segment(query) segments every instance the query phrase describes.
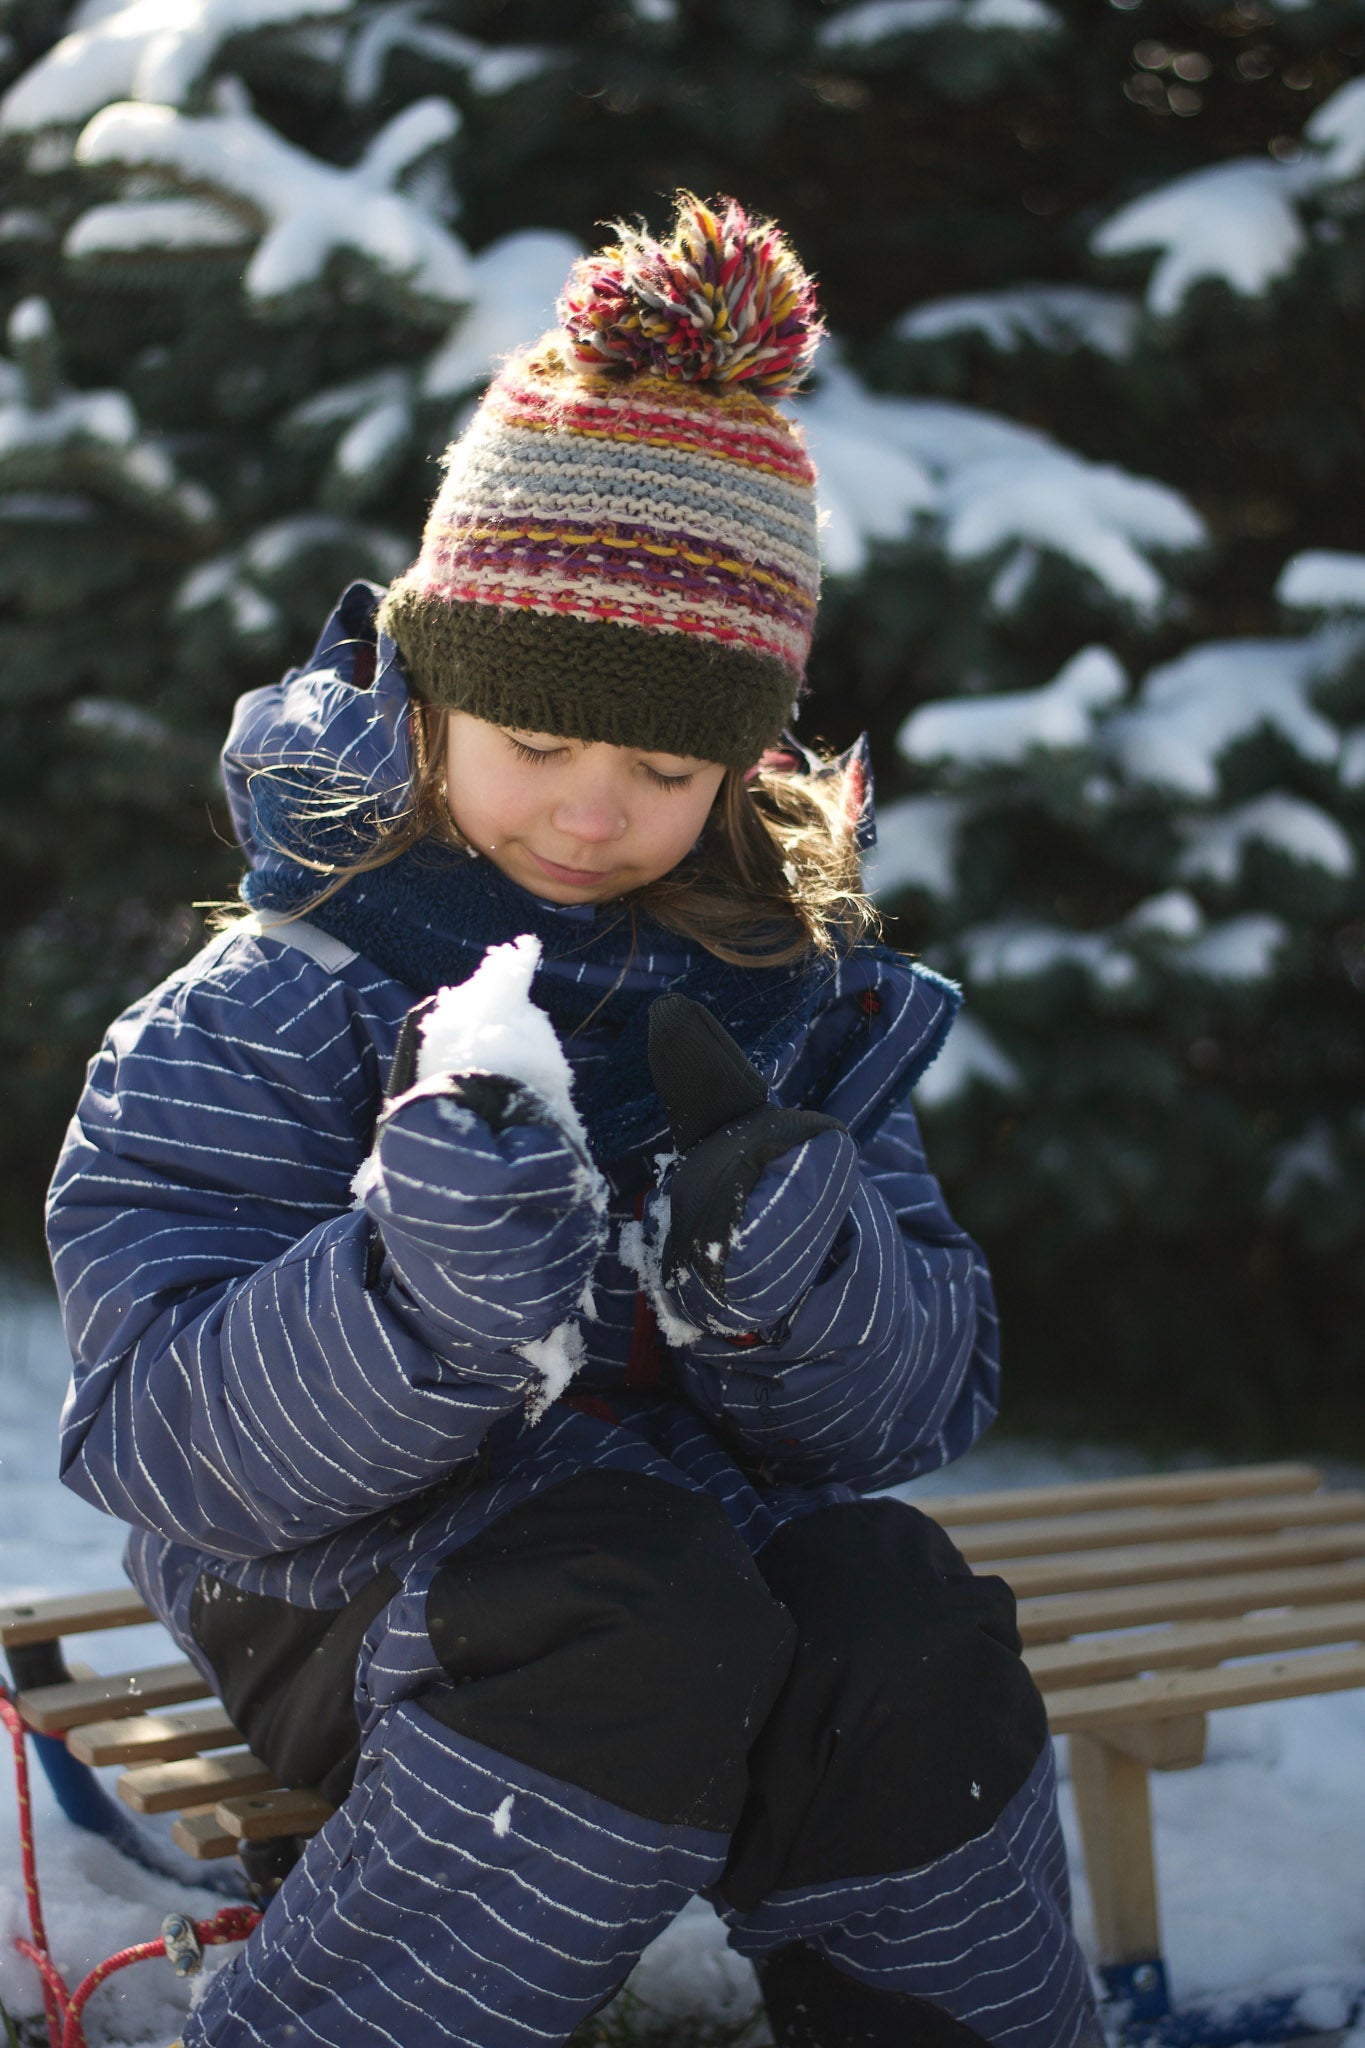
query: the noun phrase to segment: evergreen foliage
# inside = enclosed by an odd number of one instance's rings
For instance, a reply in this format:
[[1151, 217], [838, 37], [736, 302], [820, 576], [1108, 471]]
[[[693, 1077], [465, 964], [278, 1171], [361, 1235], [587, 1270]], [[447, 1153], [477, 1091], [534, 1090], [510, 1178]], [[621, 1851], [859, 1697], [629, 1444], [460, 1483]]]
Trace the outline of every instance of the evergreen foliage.
[[0, 1229], [15, 1252], [33, 1246], [40, 1193], [88, 1058], [107, 1019], [200, 942], [202, 903], [236, 881], [213, 764], [233, 698], [303, 658], [330, 602], [354, 574], [385, 580], [413, 555], [440, 453], [497, 355], [544, 325], [571, 257], [620, 214], [663, 226], [678, 184], [775, 214], [819, 279], [832, 332], [804, 409], [828, 507], [827, 586], [804, 729], [837, 744], [871, 728], [885, 814], [877, 882], [899, 939], [966, 980], [971, 1006], [919, 1100], [956, 1211], [987, 1243], [1003, 1294], [1012, 1414], [1252, 1443], [1365, 1439], [1353, 1385], [1365, 1276], [1365, 912], [1359, 879], [1365, 804], [1365, 426], [1358, 377], [1365, 313], [1365, 0], [194, 0], [6, 0], [0, 16], [0, 808], [0, 1078], [10, 1151]]

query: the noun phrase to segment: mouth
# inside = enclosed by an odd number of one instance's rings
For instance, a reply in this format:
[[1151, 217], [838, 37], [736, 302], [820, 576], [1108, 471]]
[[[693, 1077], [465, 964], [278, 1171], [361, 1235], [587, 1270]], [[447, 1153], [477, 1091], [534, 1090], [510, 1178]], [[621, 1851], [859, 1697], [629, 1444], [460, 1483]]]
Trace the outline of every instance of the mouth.
[[551, 861], [527, 848], [532, 860], [547, 877], [562, 883], [584, 886], [595, 886], [607, 880], [614, 870], [610, 868], [602, 870], [591, 870], [579, 869]]

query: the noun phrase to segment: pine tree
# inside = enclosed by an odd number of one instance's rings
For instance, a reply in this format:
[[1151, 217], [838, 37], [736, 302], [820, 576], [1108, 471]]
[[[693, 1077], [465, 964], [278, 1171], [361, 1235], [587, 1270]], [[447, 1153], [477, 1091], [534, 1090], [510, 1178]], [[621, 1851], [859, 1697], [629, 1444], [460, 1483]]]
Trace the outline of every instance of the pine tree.
[[11, 885], [1, 917], [10, 1243], [20, 1243], [99, 1027], [203, 935], [193, 903], [233, 887], [212, 765], [234, 695], [297, 661], [347, 578], [385, 578], [411, 556], [441, 449], [497, 355], [546, 323], [570, 257], [621, 214], [662, 227], [679, 184], [776, 214], [819, 277], [834, 336], [804, 407], [828, 506], [827, 589], [804, 728], [838, 745], [871, 728], [886, 809], [878, 884], [899, 938], [965, 978], [971, 1007], [920, 1102], [957, 1210], [990, 1248], [1005, 1306], [1014, 1407], [1254, 1436], [1347, 1413], [1363, 1217], [1357, 1001], [1365, 943], [1357, 880], [1365, 757], [1357, 743], [1362, 524], [1351, 485], [1365, 428], [1352, 378], [1362, 314], [1360, 0], [765, 0], [165, 0], [10, 0], [1, 121], [0, 305], [12, 318], [0, 390], [0, 706], [12, 792], [0, 820]]

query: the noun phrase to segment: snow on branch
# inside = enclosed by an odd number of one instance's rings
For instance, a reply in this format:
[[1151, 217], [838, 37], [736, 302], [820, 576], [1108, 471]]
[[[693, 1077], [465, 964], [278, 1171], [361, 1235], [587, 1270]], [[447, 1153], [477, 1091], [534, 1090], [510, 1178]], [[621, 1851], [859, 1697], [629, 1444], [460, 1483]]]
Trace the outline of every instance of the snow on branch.
[[353, 107], [370, 104], [382, 93], [388, 62], [396, 51], [406, 51], [425, 61], [465, 72], [473, 92], [487, 96], [500, 94], [558, 62], [556, 51], [540, 45], [488, 45], [445, 26], [423, 20], [426, 0], [394, 0], [377, 8], [355, 33], [346, 64], [343, 89], [346, 102]]
[[1286, 609], [1310, 614], [1365, 613], [1365, 555], [1329, 550], [1306, 550], [1295, 556], [1285, 565], [1275, 588], [1275, 597]]
[[1184, 844], [1175, 869], [1183, 877], [1231, 886], [1238, 878], [1248, 846], [1255, 843], [1271, 849], [1300, 865], [1317, 868], [1340, 878], [1353, 872], [1357, 863], [1352, 843], [1335, 819], [1315, 804], [1285, 791], [1270, 791], [1221, 814], [1178, 820], [1176, 829]]
[[825, 568], [833, 575], [859, 573], [873, 542], [903, 538], [913, 519], [933, 515], [940, 523], [941, 544], [950, 559], [965, 563], [1001, 561], [992, 597], [997, 610], [1021, 604], [1042, 554], [1056, 555], [1095, 580], [1110, 600], [1147, 618], [1158, 615], [1167, 597], [1166, 583], [1150, 558], [1188, 553], [1204, 543], [1205, 527], [1185, 498], [1171, 488], [1112, 466], [1089, 463], [1038, 432], [980, 410], [943, 401], [908, 400], [869, 393], [828, 344], [820, 357], [820, 381], [814, 392], [795, 403], [820, 475]]
[[1108, 648], [1086, 648], [1070, 659], [1050, 683], [1036, 690], [937, 701], [921, 706], [905, 720], [897, 736], [897, 746], [905, 758], [922, 763], [940, 762], [964, 769], [1023, 766], [1030, 755], [1084, 749], [1094, 742], [1097, 716], [1122, 700], [1127, 682], [1121, 665]]
[[142, 434], [136, 411], [124, 392], [117, 390], [74, 391], [61, 382], [55, 328], [47, 301], [29, 297], [14, 307], [7, 330], [14, 361], [0, 360], [0, 494], [83, 493], [127, 504], [190, 527], [204, 527], [216, 514], [210, 493], [196, 483], [183, 481], [161, 443]]
[[916, 889], [940, 899], [950, 900], [957, 891], [956, 864], [962, 832], [973, 814], [973, 807], [963, 798], [934, 794], [907, 797], [878, 808], [876, 846], [863, 860], [864, 885], [870, 895], [887, 900], [907, 889]]
[[1257, 297], [1294, 269], [1308, 242], [1294, 201], [1305, 186], [1305, 166], [1255, 158], [1239, 158], [1190, 173], [1163, 185], [1120, 208], [1092, 233], [1089, 245], [1096, 254], [1109, 257], [1160, 252], [1147, 287], [1147, 306], [1158, 317], [1175, 313], [1194, 284], [1215, 278], [1243, 297]]
[[1110, 931], [1079, 931], [1027, 917], [1010, 917], [968, 928], [955, 940], [964, 960], [963, 976], [969, 987], [1032, 982], [1064, 970], [1079, 971], [1096, 989], [1112, 995], [1132, 989], [1138, 981], [1138, 967], [1127, 948]]
[[1005, 33], [1034, 36], [1055, 34], [1063, 26], [1057, 11], [1042, 0], [862, 0], [825, 24], [817, 34], [817, 43], [827, 50], [853, 50], [870, 48], [901, 37], [946, 29], [978, 33]]
[[576, 239], [554, 230], [530, 229], [503, 235], [470, 260], [469, 304], [446, 339], [427, 361], [422, 381], [424, 395], [453, 399], [484, 383], [498, 360], [555, 323], [555, 301], [569, 271], [583, 251]]
[[261, 30], [348, 13], [353, 0], [129, 0], [65, 35], [14, 84], [0, 103], [0, 133], [20, 134], [78, 125], [102, 106], [121, 99], [181, 106], [211, 66], [222, 42]]
[[1238, 743], [1265, 729], [1277, 735], [1302, 759], [1318, 767], [1336, 764], [1342, 742], [1338, 729], [1313, 707], [1313, 690], [1359, 647], [1360, 636], [1327, 629], [1299, 640], [1241, 639], [1203, 644], [1148, 672], [1134, 706], [1107, 721], [1105, 747], [1130, 782], [1206, 800], [1218, 795], [1222, 759]]
[[945, 1106], [968, 1094], [976, 1086], [986, 1087], [1006, 1096], [1023, 1092], [1023, 1083], [1019, 1068], [980, 1022], [967, 1013], [959, 1016], [942, 1049], [914, 1089], [916, 1107], [932, 1111]]
[[224, 205], [244, 213], [262, 237], [244, 276], [247, 292], [263, 311], [320, 282], [330, 258], [345, 253], [433, 309], [449, 309], [469, 296], [469, 257], [457, 239], [406, 194], [389, 189], [412, 163], [456, 133], [459, 112], [445, 100], [430, 98], [407, 107], [376, 134], [358, 165], [330, 165], [287, 142], [252, 112], [239, 82], [233, 81], [217, 113], [192, 119], [172, 108], [126, 101], [105, 108], [86, 126], [75, 147], [80, 165], [119, 165], [138, 172], [157, 168], [193, 191], [207, 191]]
[[251, 229], [241, 218], [199, 197], [167, 198], [108, 203], [91, 208], [75, 222], [64, 240], [63, 254], [76, 263], [92, 262], [109, 256], [160, 251], [207, 252], [240, 247], [252, 239]]
[[921, 343], [975, 332], [1000, 353], [1013, 353], [1025, 344], [1065, 353], [1085, 348], [1118, 361], [1131, 355], [1140, 311], [1139, 301], [1126, 294], [1078, 285], [1023, 284], [994, 291], [931, 300], [909, 310], [898, 319], [891, 330], [897, 338]]

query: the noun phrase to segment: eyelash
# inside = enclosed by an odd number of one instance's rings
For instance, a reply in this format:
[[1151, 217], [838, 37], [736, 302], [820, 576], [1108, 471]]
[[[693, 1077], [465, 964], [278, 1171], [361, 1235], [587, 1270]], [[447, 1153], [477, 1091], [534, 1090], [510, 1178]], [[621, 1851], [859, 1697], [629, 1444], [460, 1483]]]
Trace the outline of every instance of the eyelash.
[[[695, 780], [695, 771], [673, 776], [664, 775], [646, 763], [641, 763], [646, 775], [660, 790], [679, 791], [689, 786]], [[554, 758], [558, 750], [534, 748], [511, 735], [507, 735], [510, 744], [518, 757], [529, 762], [544, 763]]]

